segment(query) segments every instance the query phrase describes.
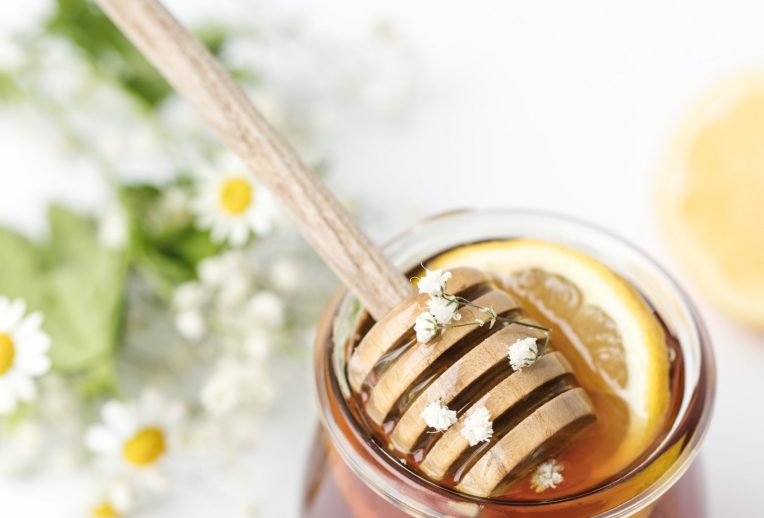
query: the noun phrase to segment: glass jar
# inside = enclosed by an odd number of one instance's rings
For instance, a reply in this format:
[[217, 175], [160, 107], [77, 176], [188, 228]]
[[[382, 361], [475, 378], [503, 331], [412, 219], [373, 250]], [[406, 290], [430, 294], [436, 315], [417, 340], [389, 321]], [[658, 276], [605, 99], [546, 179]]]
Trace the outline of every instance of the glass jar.
[[545, 213], [505, 210], [448, 213], [421, 223], [396, 238], [385, 250], [401, 271], [409, 271], [428, 259], [456, 246], [488, 240], [535, 238], [560, 243], [582, 251], [606, 264], [634, 286], [663, 320], [669, 331], [678, 341], [682, 356], [681, 401], [675, 418], [657, 445], [616, 478], [583, 493], [559, 499], [529, 503], [471, 497], [441, 487], [402, 467], [355, 422], [346, 404], [349, 390], [345, 376], [346, 347], [361, 313], [358, 302], [345, 292], [339, 293], [327, 307], [318, 328], [315, 351], [315, 371], [320, 412], [322, 423], [308, 468], [303, 511], [308, 518], [424, 516], [487, 517], [513, 515], [542, 516], [676, 516], [676, 507], [681, 501], [682, 515], [698, 517], [704, 514], [702, 479], [698, 468], [686, 474], [696, 456], [708, 426], [713, 404], [715, 383], [714, 361], [708, 336], [696, 310], [683, 292], [666, 272], [639, 250], [606, 231], [571, 219]]

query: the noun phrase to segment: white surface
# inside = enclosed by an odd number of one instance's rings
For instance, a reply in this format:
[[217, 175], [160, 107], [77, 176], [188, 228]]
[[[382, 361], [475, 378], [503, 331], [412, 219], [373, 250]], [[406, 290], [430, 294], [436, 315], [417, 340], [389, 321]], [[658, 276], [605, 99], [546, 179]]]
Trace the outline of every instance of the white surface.
[[[369, 208], [387, 213], [387, 224], [372, 228], [380, 239], [414, 217], [457, 207], [500, 206], [539, 207], [573, 215], [607, 226], [645, 249], [674, 271], [678, 269], [660, 241], [653, 219], [651, 191], [659, 157], [672, 130], [695, 97], [726, 74], [764, 64], [763, 11], [758, 2], [548, 2], [544, 3], [372, 1], [326, 0], [320, 4], [291, 0], [305, 18], [339, 35], [357, 31], [378, 15], [389, 16], [421, 51], [423, 84], [409, 121], [387, 130], [364, 120], [348, 120], [344, 131], [331, 137], [335, 151], [334, 183], [362, 199]], [[764, 427], [764, 415], [750, 406], [764, 391], [764, 338], [740, 329], [701, 303], [717, 351], [719, 380], [716, 412], [702, 455], [711, 515], [760, 516], [761, 431]], [[0, 119], [0, 220], [22, 220], [34, 228], [39, 211], [40, 187], [56, 167], [48, 157], [34, 152], [34, 133], [21, 133], [13, 123]], [[295, 510], [301, 475], [301, 461], [311, 429], [305, 426], [308, 393], [291, 394], [293, 411], [282, 417], [279, 425], [299, 436], [299, 447], [280, 466], [275, 455], [262, 455], [262, 473], [278, 473], [255, 483], [259, 494], [270, 496], [265, 516], [283, 516], [274, 503], [286, 502]], [[3, 516], [10, 507], [27, 516], [51, 516], [61, 502], [72, 499], [68, 483], [0, 487]], [[74, 184], [60, 177], [42, 188], [48, 195], [97, 199], [87, 182]], [[184, 507], [183, 516], [209, 516], [210, 504], [201, 494]], [[266, 451], [285, 451], [282, 432], [271, 435]], [[2, 14], [17, 3], [0, 7]]]

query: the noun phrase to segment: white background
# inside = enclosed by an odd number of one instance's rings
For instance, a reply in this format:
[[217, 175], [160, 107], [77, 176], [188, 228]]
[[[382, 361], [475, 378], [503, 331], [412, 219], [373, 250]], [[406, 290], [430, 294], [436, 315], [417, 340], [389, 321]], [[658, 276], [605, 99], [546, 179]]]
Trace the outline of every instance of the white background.
[[[372, 211], [385, 211], [387, 221], [370, 229], [381, 241], [414, 217], [457, 207], [538, 207], [584, 218], [614, 230], [651, 253], [682, 279], [681, 270], [664, 248], [654, 216], [652, 191], [661, 183], [655, 174], [668, 141], [696, 98], [723, 78], [764, 64], [763, 5], [754, 1], [696, 2], [580, 2], [556, 1], [516, 3], [476, 0], [470, 2], [412, 1], [291, 0], [289, 6], [323, 30], [341, 37], [362, 30], [381, 16], [389, 17], [418, 51], [421, 64], [420, 89], [410, 114], [392, 128], [353, 118], [330, 138], [334, 159], [333, 182]], [[763, 414], [758, 405], [764, 390], [764, 338], [734, 325], [698, 299], [717, 350], [718, 398], [712, 426], [702, 452], [711, 515], [760, 516]], [[56, 175], [56, 159], [36, 152], [34, 133], [19, 129], [13, 121], [0, 120], [0, 219], [38, 229], [43, 199], [95, 200], [87, 178]], [[313, 414], [307, 370], [300, 390], [291, 391], [273, 418], [276, 424], [255, 460], [262, 463], [263, 479], [252, 482], [248, 496], [264, 499], [265, 516], [290, 516], [297, 513], [303, 454], [307, 450]], [[3, 516], [57, 516], [82, 488], [76, 479], [0, 486]], [[203, 491], [187, 491], [182, 516], [225, 515], [227, 490], [208, 483]], [[23, 2], [2, 2], [0, 20], [22, 8]], [[188, 3], [177, 0], [171, 3], [182, 13]]]

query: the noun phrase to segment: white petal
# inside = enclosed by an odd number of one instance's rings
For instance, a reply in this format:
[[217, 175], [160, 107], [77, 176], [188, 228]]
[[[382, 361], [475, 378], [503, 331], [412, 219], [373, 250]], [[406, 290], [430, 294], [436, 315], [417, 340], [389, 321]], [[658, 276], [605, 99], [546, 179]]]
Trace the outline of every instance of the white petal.
[[148, 468], [141, 471], [141, 477], [142, 481], [151, 492], [163, 492], [167, 489], [168, 483], [167, 479], [161, 471], [155, 468]]
[[120, 443], [119, 438], [112, 433], [109, 429], [102, 425], [98, 424], [88, 428], [85, 438], [86, 445], [92, 452], [100, 454], [107, 454], [118, 450]]
[[244, 245], [247, 241], [249, 237], [250, 231], [245, 221], [237, 221], [232, 224], [229, 233], [229, 242], [232, 246], [236, 247], [240, 247]]
[[48, 372], [51, 366], [51, 360], [45, 353], [39, 353], [27, 352], [19, 355], [19, 356], [15, 361], [15, 367], [20, 371], [30, 376], [39, 376]]
[[15, 338], [20, 341], [24, 341], [26, 339], [39, 333], [43, 318], [42, 314], [38, 312], [34, 312], [24, 318], [16, 329], [14, 333]]
[[7, 376], [7, 382], [12, 391], [18, 399], [29, 402], [34, 400], [36, 398], [37, 392], [35, 384], [29, 377], [22, 374], [17, 371]]
[[102, 406], [101, 415], [105, 425], [122, 437], [128, 436], [135, 431], [136, 426], [136, 422], [128, 407], [123, 403], [116, 401], [109, 401]]
[[220, 243], [226, 240], [228, 233], [229, 227], [227, 222], [220, 220], [216, 220], [213, 224], [211, 229], [210, 236], [213, 242]]
[[14, 410], [17, 404], [17, 400], [15, 394], [4, 378], [0, 378], [0, 414], [7, 414]]
[[134, 489], [125, 481], [115, 481], [108, 490], [108, 500], [117, 511], [124, 514], [128, 513], [134, 506], [135, 500]]
[[51, 341], [47, 335], [41, 332], [37, 333], [18, 341], [21, 344], [20, 351], [16, 351], [20, 354], [45, 354], [50, 349]]

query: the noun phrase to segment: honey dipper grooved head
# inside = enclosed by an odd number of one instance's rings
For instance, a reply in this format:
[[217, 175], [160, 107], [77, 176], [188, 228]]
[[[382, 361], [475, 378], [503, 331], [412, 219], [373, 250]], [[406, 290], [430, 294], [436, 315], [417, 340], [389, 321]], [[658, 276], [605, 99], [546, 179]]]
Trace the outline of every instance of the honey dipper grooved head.
[[[535, 323], [523, 315], [520, 304], [482, 272], [471, 268], [454, 268], [445, 288], [446, 297], [460, 302], [453, 321], [425, 343], [418, 342], [413, 329], [417, 317], [428, 309], [428, 297], [420, 294], [407, 298], [372, 327], [354, 350], [348, 363], [348, 376], [352, 390], [361, 396], [364, 412], [377, 439], [397, 455], [411, 455], [422, 462], [407, 464], [434, 481], [451, 480], [459, 491], [477, 496], [492, 496], [498, 488], [524, 473], [540, 452], [551, 455], [565, 445], [572, 435], [595, 420], [594, 408], [584, 390], [576, 385], [571, 366], [560, 352], [549, 351], [529, 367], [513, 372], [506, 355], [509, 344], [529, 337], [541, 344], [546, 337], [544, 330], [526, 325]], [[421, 413], [434, 401], [457, 412], [456, 422], [443, 433], [430, 433]], [[466, 431], [469, 417], [479, 411], [488, 422], [491, 433], [484, 434], [477, 445]], [[491, 322], [491, 313], [484, 309], [489, 308], [498, 318]], [[477, 319], [486, 323], [476, 326]]]

